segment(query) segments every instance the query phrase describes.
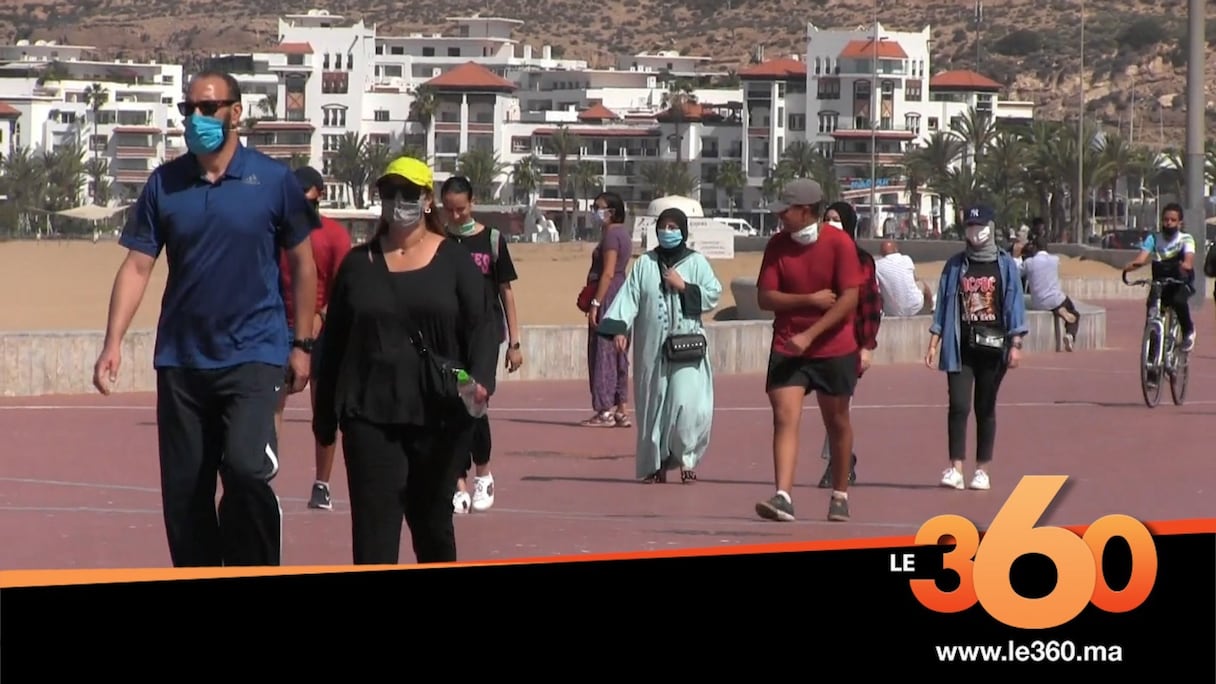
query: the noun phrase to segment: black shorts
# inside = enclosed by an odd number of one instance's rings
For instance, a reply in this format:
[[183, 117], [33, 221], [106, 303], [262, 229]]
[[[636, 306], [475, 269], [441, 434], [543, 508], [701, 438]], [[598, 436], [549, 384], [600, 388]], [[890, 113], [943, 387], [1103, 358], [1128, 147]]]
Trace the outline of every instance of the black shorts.
[[859, 352], [854, 352], [843, 356], [813, 359], [787, 356], [771, 351], [768, 366], [766, 382], [766, 391], [783, 387], [802, 387], [807, 395], [812, 392], [827, 396], [846, 396], [851, 397], [854, 393], [858, 379]]

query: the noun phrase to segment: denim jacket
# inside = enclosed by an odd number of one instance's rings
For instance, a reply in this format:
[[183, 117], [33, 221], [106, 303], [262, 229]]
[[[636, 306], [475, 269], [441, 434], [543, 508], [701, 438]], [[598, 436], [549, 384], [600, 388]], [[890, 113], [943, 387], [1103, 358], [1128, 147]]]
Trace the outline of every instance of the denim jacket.
[[[938, 284], [937, 300], [930, 332], [940, 337], [938, 360], [938, 369], [947, 373], [961, 370], [961, 317], [959, 291], [961, 279], [969, 264], [965, 251], [952, 256], [945, 264]], [[1008, 252], [1001, 250], [998, 255], [998, 264], [1003, 284], [1003, 320], [1010, 339], [1027, 334], [1025, 301], [1018, 264]]]

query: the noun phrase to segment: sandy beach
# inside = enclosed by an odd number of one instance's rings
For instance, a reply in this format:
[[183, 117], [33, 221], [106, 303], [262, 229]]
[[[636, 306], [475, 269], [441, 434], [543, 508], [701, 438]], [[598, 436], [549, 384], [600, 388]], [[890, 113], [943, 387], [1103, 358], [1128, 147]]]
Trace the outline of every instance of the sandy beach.
[[[113, 277], [126, 252], [112, 240], [95, 244], [84, 241], [19, 241], [0, 243], [0, 287], [10, 295], [0, 319], [0, 329], [7, 331], [104, 329]], [[574, 303], [590, 265], [591, 243], [538, 244], [516, 243], [509, 248], [520, 277], [514, 287], [523, 325], [573, 324], [583, 320]], [[715, 314], [734, 307], [729, 285], [732, 278], [756, 276], [762, 253], [737, 253], [734, 259], [711, 261], [725, 291]], [[156, 326], [166, 274], [163, 258], [157, 265], [144, 300], [132, 324], [132, 329], [147, 329]], [[1118, 277], [1118, 271], [1104, 263], [1061, 257], [1061, 276]], [[917, 264], [918, 275], [933, 281], [941, 271], [942, 261]]]

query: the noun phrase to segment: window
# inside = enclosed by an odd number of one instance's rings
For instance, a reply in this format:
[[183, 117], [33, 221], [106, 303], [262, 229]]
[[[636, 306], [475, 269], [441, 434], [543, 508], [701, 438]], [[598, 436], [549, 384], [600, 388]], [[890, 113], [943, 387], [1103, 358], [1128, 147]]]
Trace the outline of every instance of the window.
[[919, 80], [910, 80], [906, 82], [904, 94], [905, 101], [916, 102], [922, 101], [922, 82]]
[[790, 114], [788, 120], [788, 130], [793, 131], [806, 131], [806, 114]]
[[835, 100], [840, 98], [840, 81], [836, 78], [820, 78], [818, 88], [818, 99], [823, 100]]
[[337, 151], [340, 147], [342, 136], [330, 134], [322, 135], [323, 148], [323, 152], [333, 151]]
[[[403, 55], [405, 54], [403, 46], [394, 46], [390, 48], [390, 55]], [[424, 47], [424, 55], [426, 49]]]
[[329, 70], [331, 65], [330, 54], [326, 52], [323, 56], [323, 70]]
[[918, 115], [908, 114], [905, 118], [905, 126], [907, 130], [918, 135], [920, 132], [920, 116]]
[[452, 57], [458, 57], [461, 55], [461, 51], [459, 47], [449, 47], [447, 50], [447, 56]]
[[339, 107], [329, 107], [323, 109], [323, 126], [328, 127], [333, 127], [344, 128], [346, 125], [346, 109]]
[[889, 80], [884, 80], [881, 84], [881, 91], [884, 96], [888, 95], [892, 95], [894, 90], [894, 85], [893, 81]]
[[378, 122], [386, 122], [390, 120], [390, 111], [382, 109], [374, 110], [374, 120]]
[[434, 47], [422, 47], [422, 56], [427, 57], [431, 57], [435, 56], [435, 51]]
[[379, 55], [383, 55], [383, 46], [381, 45], [376, 45], [374, 49], [374, 54]]
[[928, 122], [928, 129], [932, 131], [938, 130], [939, 126], [939, 121], [937, 117], [929, 117]]
[[824, 112], [819, 114], [818, 121], [818, 132], [822, 134], [829, 134], [837, 129], [839, 114], [835, 112]]
[[304, 56], [299, 54], [291, 54], [287, 56], [287, 64], [291, 66], [304, 66]]

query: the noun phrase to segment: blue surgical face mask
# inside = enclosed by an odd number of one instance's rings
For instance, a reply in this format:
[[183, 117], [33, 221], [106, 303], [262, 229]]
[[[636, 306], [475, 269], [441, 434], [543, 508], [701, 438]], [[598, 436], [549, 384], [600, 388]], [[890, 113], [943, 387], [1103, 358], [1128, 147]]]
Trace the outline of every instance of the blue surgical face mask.
[[679, 246], [683, 241], [683, 234], [678, 230], [669, 230], [661, 230], [657, 232], [659, 243], [662, 248], [670, 249]]
[[208, 154], [216, 152], [223, 145], [226, 135], [225, 121], [195, 113], [190, 116], [186, 122], [185, 138], [189, 151], [195, 154]]

